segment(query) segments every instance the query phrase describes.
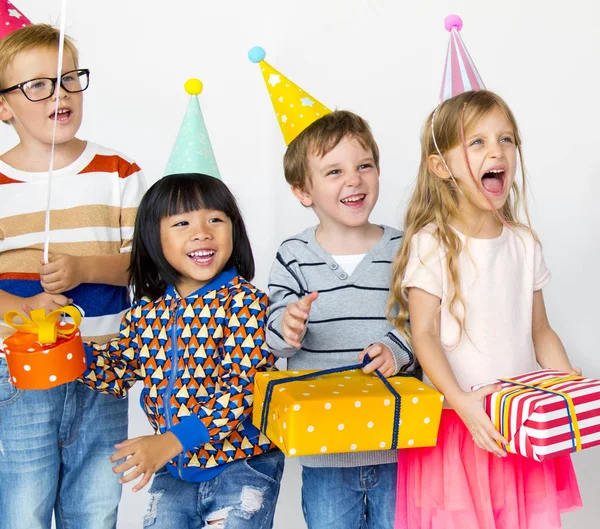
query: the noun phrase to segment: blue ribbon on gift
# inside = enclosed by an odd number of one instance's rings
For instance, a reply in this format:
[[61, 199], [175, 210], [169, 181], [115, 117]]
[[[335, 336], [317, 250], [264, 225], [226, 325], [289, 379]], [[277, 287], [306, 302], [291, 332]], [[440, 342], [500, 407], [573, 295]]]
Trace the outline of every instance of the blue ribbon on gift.
[[[267, 385], [261, 417], [261, 425], [260, 430], [266, 434], [270, 414], [269, 411], [273, 392], [276, 386], [286, 383], [304, 381], [313, 379], [327, 375], [345, 372], [364, 368], [371, 360], [369, 356], [365, 355], [362, 363], [336, 368], [332, 368], [314, 372], [307, 374], [288, 377], [269, 381]], [[378, 369], [375, 373], [394, 397], [394, 423], [391, 449], [396, 449], [398, 444], [398, 433], [400, 420], [401, 404], [401, 396], [381, 373]], [[400, 373], [396, 376], [404, 377], [413, 376], [409, 373]]]

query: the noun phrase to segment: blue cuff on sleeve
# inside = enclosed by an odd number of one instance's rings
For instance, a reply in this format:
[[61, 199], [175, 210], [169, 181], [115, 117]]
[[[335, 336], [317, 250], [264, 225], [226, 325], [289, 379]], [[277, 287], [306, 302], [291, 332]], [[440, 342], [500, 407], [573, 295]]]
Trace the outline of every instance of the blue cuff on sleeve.
[[190, 415], [182, 419], [181, 422], [171, 427], [170, 430], [178, 439], [186, 452], [209, 441], [210, 438], [208, 430], [196, 415]]
[[84, 344], [84, 348], [86, 359], [86, 375], [89, 368], [94, 359], [94, 349], [89, 344], [85, 343]]

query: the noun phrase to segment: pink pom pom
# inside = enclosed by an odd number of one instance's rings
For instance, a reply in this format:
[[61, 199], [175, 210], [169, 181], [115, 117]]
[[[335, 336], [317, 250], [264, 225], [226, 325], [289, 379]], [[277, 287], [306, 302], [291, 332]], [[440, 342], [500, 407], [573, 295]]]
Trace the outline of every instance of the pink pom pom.
[[452, 14], [447, 16], [444, 21], [444, 25], [446, 30], [450, 32], [452, 29], [456, 29], [457, 31], [461, 30], [463, 26], [463, 22], [460, 16]]

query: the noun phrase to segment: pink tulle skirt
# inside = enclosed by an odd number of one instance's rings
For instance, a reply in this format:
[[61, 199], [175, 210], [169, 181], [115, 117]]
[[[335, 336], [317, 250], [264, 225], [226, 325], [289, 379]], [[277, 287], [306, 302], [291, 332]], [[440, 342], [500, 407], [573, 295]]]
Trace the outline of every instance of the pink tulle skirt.
[[444, 409], [436, 448], [405, 449], [399, 452], [396, 516], [395, 529], [561, 529], [561, 513], [581, 507], [582, 503], [570, 456], [562, 456], [540, 462], [513, 454], [500, 458], [477, 447], [470, 433], [453, 410]]

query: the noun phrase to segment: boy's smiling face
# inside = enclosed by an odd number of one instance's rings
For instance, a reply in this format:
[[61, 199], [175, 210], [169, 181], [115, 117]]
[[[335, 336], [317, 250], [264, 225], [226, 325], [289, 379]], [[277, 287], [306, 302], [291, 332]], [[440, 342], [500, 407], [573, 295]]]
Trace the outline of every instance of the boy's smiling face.
[[330, 151], [321, 157], [313, 153], [308, 156], [310, 176], [307, 180], [307, 189], [293, 188], [293, 192], [304, 206], [313, 208], [319, 219], [323, 229], [329, 231], [363, 226], [367, 224], [372, 210], [377, 202], [379, 190], [379, 170], [375, 165], [372, 151], [367, 149], [355, 138], [346, 136]]
[[[19, 89], [12, 91], [0, 97], [0, 119], [11, 122], [19, 135], [21, 141], [45, 147], [51, 145], [54, 120], [55, 98], [59, 98], [59, 113], [57, 121], [56, 144], [62, 144], [74, 138], [82, 122], [83, 102], [82, 92], [68, 93], [57, 84], [53, 97], [37, 102], [29, 101]], [[55, 78], [58, 58], [58, 50], [54, 48], [38, 47], [27, 51], [20, 52], [6, 70], [4, 88], [38, 78]], [[77, 69], [70, 53], [66, 49], [63, 55], [62, 74]]]

